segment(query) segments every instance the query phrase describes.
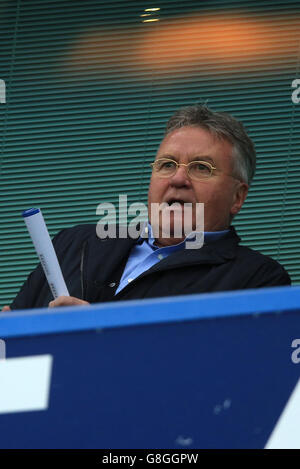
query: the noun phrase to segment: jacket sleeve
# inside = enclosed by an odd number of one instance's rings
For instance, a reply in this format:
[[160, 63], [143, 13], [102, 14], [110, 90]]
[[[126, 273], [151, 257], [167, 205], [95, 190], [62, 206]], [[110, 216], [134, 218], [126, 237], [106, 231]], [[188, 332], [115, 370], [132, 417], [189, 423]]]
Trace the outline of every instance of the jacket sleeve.
[[[49, 302], [52, 298], [52, 296], [43, 270], [40, 263], [39, 263], [35, 269], [35, 270], [31, 272], [27, 279], [24, 283], [19, 292], [11, 304], [10, 307], [12, 310], [21, 309], [33, 308], [38, 306], [38, 300], [41, 293], [45, 296], [49, 296]], [[64, 235], [68, 229], [64, 229], [59, 232], [52, 240], [57, 256], [59, 251], [63, 250], [64, 246]]]

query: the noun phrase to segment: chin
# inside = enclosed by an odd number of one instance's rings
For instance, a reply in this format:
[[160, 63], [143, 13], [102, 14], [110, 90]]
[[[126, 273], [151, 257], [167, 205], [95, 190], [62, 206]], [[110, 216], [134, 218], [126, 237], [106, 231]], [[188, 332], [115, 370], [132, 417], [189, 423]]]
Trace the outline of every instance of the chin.
[[171, 237], [165, 238], [161, 237], [156, 240], [156, 244], [159, 246], [164, 247], [171, 246], [177, 244], [178, 244], [183, 241], [184, 241], [185, 238], [177, 238]]

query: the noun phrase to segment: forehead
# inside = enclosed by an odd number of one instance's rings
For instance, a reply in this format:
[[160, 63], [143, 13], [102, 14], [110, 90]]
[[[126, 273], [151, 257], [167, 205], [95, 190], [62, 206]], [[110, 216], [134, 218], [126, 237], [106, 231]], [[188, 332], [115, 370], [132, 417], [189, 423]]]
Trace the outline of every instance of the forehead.
[[186, 126], [175, 130], [166, 136], [161, 143], [157, 153], [157, 158], [164, 156], [172, 157], [178, 159], [190, 160], [196, 157], [206, 156], [207, 157], [214, 160], [219, 159], [231, 160], [232, 148], [232, 144], [227, 140], [215, 136], [205, 129], [198, 127], [190, 127]]

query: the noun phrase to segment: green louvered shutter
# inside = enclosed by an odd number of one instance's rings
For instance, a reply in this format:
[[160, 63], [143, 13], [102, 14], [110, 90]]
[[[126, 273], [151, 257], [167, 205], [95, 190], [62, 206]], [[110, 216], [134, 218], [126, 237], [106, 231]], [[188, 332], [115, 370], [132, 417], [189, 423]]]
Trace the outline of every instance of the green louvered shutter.
[[[272, 256], [285, 266], [296, 284], [300, 279], [299, 233], [300, 225], [299, 154], [300, 132], [300, 106], [291, 101], [291, 82], [299, 77], [300, 55], [300, 5], [298, 1], [167, 1], [111, 1], [89, 0], [81, 1], [7, 0], [0, 3], [0, 78], [6, 82], [6, 103], [0, 103], [1, 173], [1, 209], [0, 213], [1, 285], [0, 305], [10, 302], [37, 261], [35, 253], [20, 214], [24, 208], [41, 207], [51, 235], [63, 228], [77, 224], [97, 222], [96, 207], [101, 202], [118, 203], [118, 194], [127, 194], [129, 202], [146, 202], [151, 162], [163, 133], [166, 120], [177, 107], [205, 101], [212, 109], [228, 111], [243, 121], [256, 145], [258, 156], [257, 173], [245, 206], [234, 222], [245, 244]], [[161, 9], [154, 12], [144, 12], [149, 7]], [[143, 24], [144, 19], [157, 20]]]

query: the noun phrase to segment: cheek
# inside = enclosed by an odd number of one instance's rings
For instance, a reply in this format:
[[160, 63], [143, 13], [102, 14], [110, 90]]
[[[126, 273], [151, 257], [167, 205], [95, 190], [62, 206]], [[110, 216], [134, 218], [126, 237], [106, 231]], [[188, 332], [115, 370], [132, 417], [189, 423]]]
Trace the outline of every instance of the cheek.
[[167, 184], [166, 180], [154, 178], [152, 178], [150, 182], [148, 196], [148, 205], [152, 202], [160, 202], [163, 195], [167, 188]]
[[194, 186], [194, 191], [196, 198], [197, 202], [208, 203], [213, 203], [217, 197], [218, 191], [219, 188], [214, 186], [214, 185], [205, 182], [201, 183], [201, 186], [195, 187]]
[[198, 202], [203, 202], [206, 209], [212, 208], [215, 212], [224, 210], [224, 207], [228, 207], [231, 206], [232, 200], [232, 193], [228, 189], [228, 185], [224, 184], [209, 184], [203, 183], [200, 188], [199, 186], [196, 191], [196, 198]]

